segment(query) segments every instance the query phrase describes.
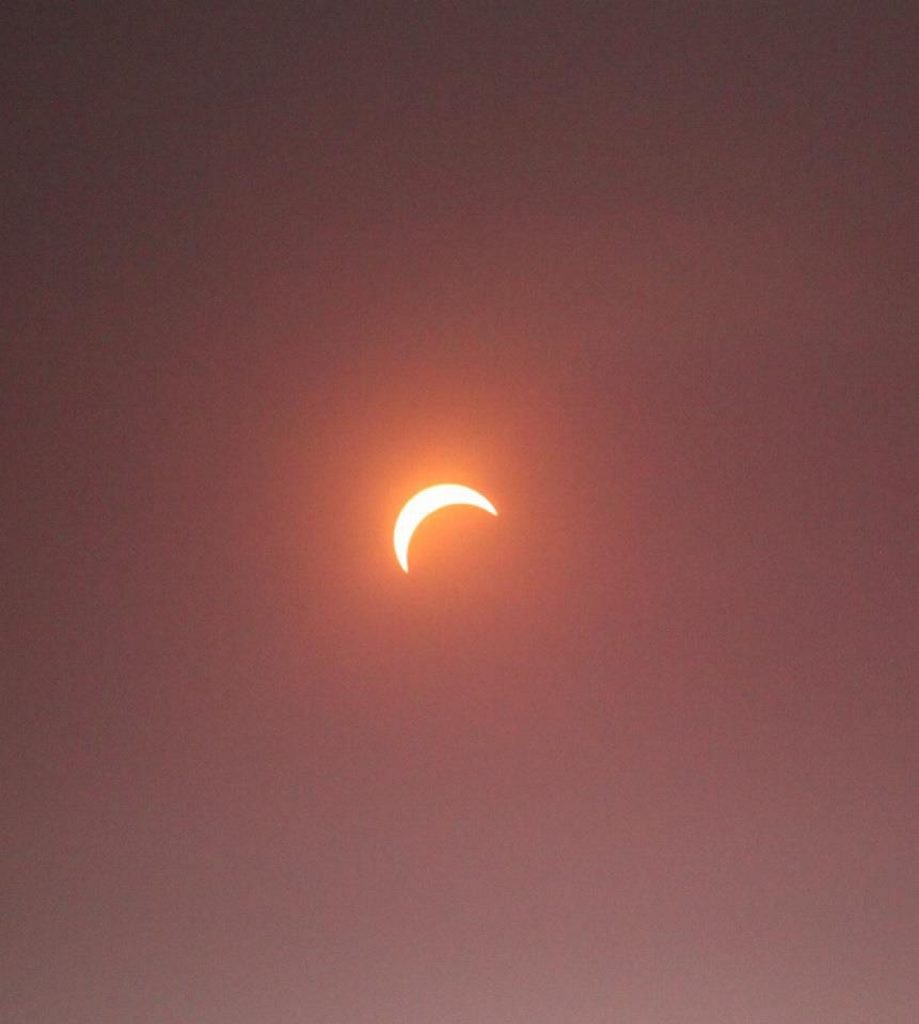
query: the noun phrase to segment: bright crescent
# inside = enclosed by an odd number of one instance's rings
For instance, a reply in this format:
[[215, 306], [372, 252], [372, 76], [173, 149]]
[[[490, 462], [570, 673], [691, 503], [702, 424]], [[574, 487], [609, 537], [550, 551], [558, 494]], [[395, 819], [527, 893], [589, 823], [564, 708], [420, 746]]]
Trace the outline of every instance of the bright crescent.
[[447, 483], [430, 486], [417, 493], [404, 505], [397, 518], [394, 529], [393, 540], [396, 557], [404, 572], [408, 573], [408, 550], [413, 534], [422, 521], [428, 516], [439, 509], [453, 505], [464, 505], [476, 507], [496, 516], [497, 512], [491, 502], [478, 492], [464, 485]]

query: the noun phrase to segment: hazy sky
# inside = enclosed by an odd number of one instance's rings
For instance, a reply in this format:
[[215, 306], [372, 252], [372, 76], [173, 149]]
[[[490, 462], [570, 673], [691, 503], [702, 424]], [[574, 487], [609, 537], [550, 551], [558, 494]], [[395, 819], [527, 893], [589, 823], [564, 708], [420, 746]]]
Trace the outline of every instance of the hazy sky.
[[[3, 520], [2, 881], [0, 1019], [15, 1024], [910, 1024], [919, 1019], [919, 640], [916, 54], [919, 22], [909, 4], [94, 3], [27, 5], [4, 17]], [[407, 578], [391, 553], [392, 520], [413, 489], [447, 479], [479, 487], [501, 514], [445, 510], [418, 532]]]

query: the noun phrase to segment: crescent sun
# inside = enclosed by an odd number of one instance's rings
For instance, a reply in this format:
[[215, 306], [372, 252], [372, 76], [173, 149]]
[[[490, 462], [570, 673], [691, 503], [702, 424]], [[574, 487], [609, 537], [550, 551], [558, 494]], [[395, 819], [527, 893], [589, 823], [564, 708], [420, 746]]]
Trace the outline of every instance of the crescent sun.
[[413, 534], [422, 521], [435, 511], [451, 505], [464, 505], [476, 507], [496, 516], [497, 511], [488, 499], [478, 492], [464, 485], [448, 483], [430, 486], [420, 491], [407, 501], [397, 517], [394, 529], [393, 540], [396, 557], [404, 572], [408, 573], [408, 550]]

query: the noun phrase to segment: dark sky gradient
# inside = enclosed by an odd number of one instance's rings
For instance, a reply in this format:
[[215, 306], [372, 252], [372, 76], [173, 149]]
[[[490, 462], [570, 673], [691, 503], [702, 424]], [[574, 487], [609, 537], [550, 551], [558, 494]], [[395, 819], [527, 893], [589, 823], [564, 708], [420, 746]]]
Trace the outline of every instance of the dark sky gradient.
[[[917, 20], [910, 4], [187, 4], [27, 4], [5, 21], [3, 344], [3, 888], [0, 1018], [7, 1024], [913, 1024], [919, 1019], [919, 643], [917, 495]], [[417, 534], [410, 577], [396, 566], [389, 536], [398, 507], [418, 487], [445, 479], [481, 488], [501, 515], [446, 510]]]

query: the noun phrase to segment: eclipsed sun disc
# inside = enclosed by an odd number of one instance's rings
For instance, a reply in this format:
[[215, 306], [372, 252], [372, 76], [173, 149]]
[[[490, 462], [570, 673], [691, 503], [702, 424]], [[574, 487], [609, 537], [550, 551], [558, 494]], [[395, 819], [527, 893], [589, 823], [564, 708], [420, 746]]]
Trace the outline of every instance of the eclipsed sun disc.
[[413, 534], [418, 527], [428, 516], [442, 508], [454, 505], [473, 506], [496, 516], [497, 511], [488, 499], [474, 489], [459, 484], [448, 483], [430, 486], [420, 491], [407, 501], [401, 510], [396, 520], [393, 536], [393, 544], [397, 560], [404, 572], [408, 573], [408, 551]]

